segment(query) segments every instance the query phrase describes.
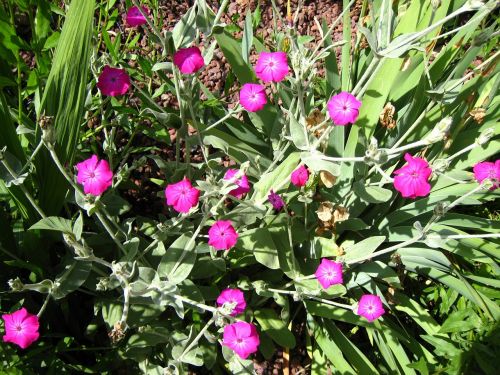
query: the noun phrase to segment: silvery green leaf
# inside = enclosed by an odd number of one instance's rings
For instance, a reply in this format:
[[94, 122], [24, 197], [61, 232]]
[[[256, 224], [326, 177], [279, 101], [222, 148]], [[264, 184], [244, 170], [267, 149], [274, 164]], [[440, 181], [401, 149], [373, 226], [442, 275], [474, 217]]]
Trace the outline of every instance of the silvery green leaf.
[[154, 64], [152, 68], [152, 70], [153, 72], [161, 70], [165, 70], [169, 72], [172, 72], [173, 70], [173, 64], [170, 62], [159, 62], [155, 64]]
[[179, 21], [174, 27], [172, 31], [172, 36], [174, 43], [175, 49], [183, 48], [188, 46], [195, 39], [196, 35], [196, 8], [193, 6], [185, 13]]
[[207, 65], [212, 61], [215, 50], [217, 46], [217, 43], [215, 39], [210, 45], [210, 46], [203, 51], [203, 56], [205, 64], [206, 65]]
[[357, 197], [366, 202], [371, 203], [381, 203], [386, 202], [391, 199], [392, 195], [392, 191], [378, 186], [369, 186], [363, 181], [358, 181], [353, 184], [353, 190]]
[[334, 162], [322, 159], [324, 155], [318, 152], [313, 153], [309, 152], [302, 152], [301, 155], [301, 160], [312, 170], [317, 173], [321, 171], [326, 171], [337, 177], [340, 175], [340, 165]]
[[140, 241], [139, 238], [135, 237], [123, 243], [123, 246], [127, 252], [126, 255], [120, 260], [126, 262], [132, 261], [136, 256], [139, 248]]
[[345, 248], [345, 254], [343, 257], [344, 262], [366, 256], [370, 255], [372, 253], [385, 241], [386, 237], [384, 236], [373, 236], [356, 243], [353, 245]]
[[444, 229], [436, 232], [432, 232], [424, 238], [424, 243], [428, 246], [432, 248], [442, 248], [447, 241], [447, 236], [456, 234], [456, 232], [450, 230]]
[[35, 130], [32, 129], [22, 124], [18, 126], [17, 125], [16, 132], [18, 135], [27, 134], [35, 134]]
[[242, 56], [244, 61], [248, 64], [249, 60], [250, 51], [252, 47], [253, 39], [253, 35], [252, 14], [250, 8], [248, 8], [246, 16], [244, 28], [243, 32], [242, 47]]
[[92, 216], [94, 213], [96, 209], [96, 205], [93, 203], [91, 203], [89, 198], [84, 195], [82, 195], [79, 191], [75, 190], [75, 201], [78, 205], [80, 207], [86, 211], [88, 216]]
[[[3, 156], [4, 160], [0, 164], [0, 178], [5, 183], [6, 187], [10, 187], [13, 185], [21, 185], [27, 177], [28, 173], [19, 174], [22, 169], [22, 165], [20, 161], [13, 155], [7, 151], [3, 149]], [[14, 177], [9, 170], [5, 167], [3, 163], [7, 163], [9, 167], [15, 175]]]
[[83, 230], [83, 216], [80, 210], [79, 213], [79, 214], [73, 225], [73, 230], [72, 228], [73, 233], [75, 236], [76, 241], [80, 241]]
[[71, 220], [59, 217], [54, 216], [50, 216], [40, 220], [29, 228], [31, 230], [37, 229], [48, 230], [59, 231], [68, 234], [73, 234], [73, 230]]
[[365, 27], [361, 26], [358, 27], [358, 28], [360, 32], [364, 35], [372, 51], [375, 52], [377, 51], [378, 47], [376, 40], [376, 39], [373, 35], [370, 30]]
[[52, 292], [52, 296], [56, 299], [62, 298], [79, 288], [87, 279], [89, 275], [92, 268], [92, 262], [82, 261], [76, 261], [72, 258], [66, 266], [64, 271], [61, 275], [56, 278]]
[[307, 139], [308, 135], [305, 126], [300, 124], [291, 111], [284, 110], [288, 117], [289, 126], [290, 132], [290, 138], [296, 147], [301, 150], [306, 150], [309, 148], [307, 147], [308, 141]]
[[196, 2], [198, 6], [198, 10], [196, 18], [196, 26], [203, 34], [207, 35], [211, 33], [213, 26], [214, 28], [215, 15], [211, 8], [207, 5], [206, 0], [197, 0]]
[[256, 372], [252, 360], [246, 359], [245, 360], [240, 358], [236, 355], [234, 355], [229, 362], [229, 368], [232, 374], [237, 375], [251, 375], [256, 374]]
[[195, 241], [191, 240], [191, 236], [184, 234], [176, 239], [172, 245], [166, 250], [165, 254], [162, 258], [158, 267], [158, 273], [160, 277], [166, 278], [173, 283], [179, 283], [187, 278], [193, 267], [196, 260]]

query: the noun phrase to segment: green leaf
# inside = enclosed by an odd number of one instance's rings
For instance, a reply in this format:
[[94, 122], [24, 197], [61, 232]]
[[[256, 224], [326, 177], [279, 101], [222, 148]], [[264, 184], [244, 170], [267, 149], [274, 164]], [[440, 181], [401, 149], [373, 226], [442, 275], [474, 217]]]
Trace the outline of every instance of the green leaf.
[[357, 181], [353, 186], [353, 190], [356, 195], [362, 200], [368, 203], [381, 203], [386, 202], [391, 199], [392, 195], [392, 191], [378, 186], [367, 186], [364, 181]]
[[101, 202], [104, 203], [109, 214], [113, 216], [118, 216], [124, 214], [130, 210], [131, 206], [125, 199], [118, 195], [112, 193], [108, 193], [101, 198]]
[[[300, 159], [300, 154], [296, 152], [292, 153], [283, 161], [272, 171], [262, 175], [258, 181], [254, 186], [254, 194], [252, 198], [253, 200], [260, 201], [266, 200], [269, 193], [271, 189], [278, 191], [277, 187], [276, 189], [277, 184], [289, 178], [292, 172], [294, 171], [298, 164]], [[288, 182], [287, 184], [284, 186], [288, 186]]]
[[295, 347], [296, 342], [294, 336], [275, 312], [271, 309], [260, 309], [255, 311], [255, 316], [263, 332], [269, 335], [277, 344], [287, 348], [291, 348]]
[[[41, 111], [37, 116], [43, 113], [47, 116], [53, 116], [53, 124], [56, 135], [56, 142], [55, 149], [63, 165], [67, 164], [72, 167], [77, 146], [79, 142], [80, 125], [83, 120], [85, 102], [88, 92], [88, 75], [90, 67], [90, 57], [92, 50], [93, 24], [95, 0], [74, 0], [70, 4], [54, 56], [51, 69], [47, 80], [40, 107]], [[55, 166], [47, 152], [43, 151], [38, 154], [35, 160], [37, 175], [41, 177], [38, 182], [40, 187], [39, 196], [40, 206], [45, 210], [46, 214], [57, 214], [61, 209], [68, 186], [65, 180]], [[40, 132], [37, 128], [37, 135], [40, 136]]]
[[244, 28], [243, 32], [242, 47], [242, 54], [244, 61], [248, 64], [250, 63], [249, 60], [250, 51], [252, 47], [253, 39], [253, 35], [252, 14], [250, 8], [248, 8], [246, 16]]
[[321, 159], [319, 155], [307, 152], [302, 152], [301, 157], [302, 161], [311, 169], [318, 174], [321, 171], [327, 171], [334, 176], [339, 176], [341, 172], [340, 171], [340, 165], [337, 163]]
[[240, 236], [236, 247], [246, 251], [252, 251], [257, 261], [263, 265], [271, 269], [279, 269], [280, 267], [277, 248], [267, 228], [257, 228], [245, 232]]
[[384, 236], [375, 236], [368, 238], [346, 248], [345, 253], [343, 260], [346, 262], [362, 257], [368, 256], [372, 253], [385, 241], [386, 237]]
[[32, 230], [37, 229], [59, 231], [68, 234], [73, 234], [72, 221], [67, 219], [59, 217], [52, 216], [48, 217], [42, 219], [33, 225], [28, 229]]
[[92, 262], [80, 261], [75, 260], [71, 259], [69, 264], [65, 266], [65, 271], [61, 275], [56, 278], [55, 282], [60, 284], [53, 289], [52, 296], [56, 299], [60, 299], [79, 288], [87, 279], [89, 275], [92, 268]]
[[172, 38], [174, 42], [175, 50], [186, 47], [193, 42], [196, 36], [196, 8], [193, 6], [183, 15], [172, 31]]
[[293, 116], [292, 110], [287, 112], [289, 122], [290, 136], [292, 141], [297, 148], [301, 150], [307, 150], [307, 146], [308, 142], [307, 138], [308, 136], [306, 130], [305, 125], [301, 125], [297, 119]]
[[166, 250], [165, 254], [161, 259], [158, 269], [158, 274], [160, 277], [164, 277], [168, 279], [170, 283], [176, 284], [186, 279], [189, 275], [193, 267], [196, 260], [195, 243], [188, 234], [183, 234], [175, 240], [170, 247]]

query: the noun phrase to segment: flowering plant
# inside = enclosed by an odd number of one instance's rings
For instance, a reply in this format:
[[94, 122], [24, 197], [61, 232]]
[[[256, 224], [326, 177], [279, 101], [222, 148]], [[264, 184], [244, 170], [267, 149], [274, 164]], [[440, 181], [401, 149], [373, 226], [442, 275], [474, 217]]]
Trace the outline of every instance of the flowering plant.
[[[244, 20], [230, 19], [227, 0], [215, 6], [204, 0], [197, 0], [172, 28], [163, 28], [166, 12], [159, 2], [72, 0], [68, 8], [52, 13], [50, 5], [15, 5], [35, 20], [32, 45], [17, 38], [14, 24], [4, 30], [16, 43], [0, 39], [0, 54], [19, 71], [16, 88], [10, 76], [0, 76], [1, 164], [0, 248], [5, 270], [1, 277], [5, 290], [0, 301], [4, 330], [0, 361], [21, 373], [37, 373], [47, 368], [103, 373], [130, 369], [147, 374], [184, 373], [203, 366], [206, 373], [255, 373], [254, 364], [275, 358], [276, 348], [314, 374], [488, 372], [496, 349], [486, 349], [500, 313], [497, 291], [499, 227], [492, 207], [488, 219], [480, 210], [496, 202], [500, 180], [498, 108], [497, 25], [493, 18], [495, 1], [424, 1], [395, 4], [389, 1], [363, 2], [361, 9], [344, 0], [342, 12], [330, 22], [313, 19], [318, 38], [300, 34], [298, 25], [304, 2], [270, 2], [275, 26], [268, 37], [261, 36], [262, 6], [248, 7]], [[222, 59], [228, 64], [220, 91], [204, 80]], [[35, 55], [36, 73], [22, 81], [29, 68], [20, 62], [21, 46]], [[342, 21], [342, 38], [331, 38]], [[360, 20], [353, 29], [351, 12]], [[14, 17], [13, 1], [8, 0], [10, 14]]]

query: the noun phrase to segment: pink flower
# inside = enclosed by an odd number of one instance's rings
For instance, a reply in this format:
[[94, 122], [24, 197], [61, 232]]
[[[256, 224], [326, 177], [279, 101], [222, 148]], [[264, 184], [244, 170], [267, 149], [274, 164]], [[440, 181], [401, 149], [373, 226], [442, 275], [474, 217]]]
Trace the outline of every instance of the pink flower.
[[328, 102], [327, 106], [330, 117], [335, 125], [343, 126], [349, 124], [349, 123], [353, 124], [357, 120], [359, 113], [359, 109], [362, 103], [358, 100], [351, 94], [347, 92], [342, 92], [332, 97]]
[[212, 246], [217, 250], [228, 250], [236, 244], [238, 238], [238, 234], [235, 230], [230, 221], [222, 220], [218, 220], [211, 226], [208, 232], [209, 239], [208, 244]]
[[39, 338], [39, 323], [38, 316], [28, 313], [25, 308], [22, 308], [11, 314], [3, 314], [2, 319], [4, 320], [5, 332], [3, 339], [4, 342], [10, 342], [16, 344], [23, 349], [27, 348], [29, 346]]
[[174, 55], [173, 59], [174, 63], [179, 69], [183, 74], [191, 74], [196, 72], [202, 68], [205, 64], [201, 52], [199, 48], [195, 46], [187, 48], [179, 49]]
[[432, 171], [428, 163], [423, 158], [413, 157], [407, 152], [404, 157], [408, 164], [393, 172], [397, 175], [394, 179], [394, 187], [406, 198], [413, 198], [426, 196], [429, 194], [431, 187], [428, 181], [432, 172]]
[[251, 354], [256, 352], [260, 343], [259, 336], [256, 327], [251, 323], [240, 321], [233, 323], [225, 326], [223, 334], [223, 344], [233, 350], [240, 358], [245, 359]]
[[279, 82], [283, 80], [288, 73], [289, 69], [287, 60], [287, 56], [285, 52], [261, 52], [258, 58], [255, 70], [257, 77], [264, 82]]
[[272, 190], [271, 190], [268, 196], [268, 199], [271, 204], [276, 211], [280, 211], [284, 206], [285, 204], [281, 196], [277, 194]]
[[222, 306], [225, 304], [233, 304], [235, 305], [231, 314], [231, 316], [235, 316], [243, 313], [246, 307], [246, 302], [244, 298], [244, 295], [242, 291], [238, 289], [224, 289], [221, 293], [217, 299], [217, 305]]
[[305, 166], [303, 165], [302, 165], [292, 172], [291, 177], [291, 181], [295, 186], [300, 187], [304, 186], [307, 182], [309, 178], [309, 172]]
[[245, 83], [242, 87], [239, 94], [239, 99], [240, 103], [247, 111], [251, 112], [255, 112], [263, 109], [267, 102], [267, 98], [265, 92], [265, 87], [259, 84], [249, 83]]
[[95, 196], [99, 196], [112, 185], [113, 173], [110, 169], [108, 162], [105, 160], [99, 160], [97, 155], [93, 155], [88, 159], [84, 160], [76, 165], [77, 172], [77, 182], [83, 185], [85, 194], [90, 194]]
[[371, 322], [375, 320], [381, 316], [385, 313], [381, 299], [377, 296], [368, 294], [369, 295], [363, 295], [358, 303], [356, 314], [364, 317]]
[[[137, 6], [132, 6], [128, 11], [126, 17], [126, 22], [129, 26], [133, 27], [140, 26], [147, 23], [147, 21]], [[142, 8], [143, 12], [147, 15], [149, 15], [149, 10], [146, 6], [142, 6]]]
[[234, 184], [238, 186], [237, 188], [230, 191], [229, 194], [234, 196], [239, 199], [245, 194], [250, 191], [250, 187], [249, 182], [247, 176], [243, 173], [239, 178], [234, 176], [241, 171], [237, 169], [228, 169], [224, 176], [224, 180], [229, 181]]
[[338, 284], [342, 284], [343, 282], [342, 264], [323, 258], [315, 273], [315, 275], [322, 287], [325, 289], [329, 288], [332, 285]]
[[500, 159], [494, 162], [496, 163], [490, 162], [481, 162], [474, 165], [473, 170], [475, 178], [480, 184], [484, 179], [489, 179], [493, 182], [493, 186], [489, 190], [494, 190], [500, 186]]
[[128, 90], [131, 84], [130, 79], [128, 75], [124, 69], [113, 68], [107, 65], [106, 65], [100, 75], [98, 79], [97, 86], [103, 95], [112, 96], [116, 96], [125, 94]]
[[176, 183], [167, 185], [165, 192], [165, 196], [167, 201], [167, 205], [173, 206], [174, 210], [178, 212], [185, 213], [189, 212], [190, 209], [198, 204], [199, 199], [200, 191], [192, 186], [190, 180], [184, 177], [184, 179]]

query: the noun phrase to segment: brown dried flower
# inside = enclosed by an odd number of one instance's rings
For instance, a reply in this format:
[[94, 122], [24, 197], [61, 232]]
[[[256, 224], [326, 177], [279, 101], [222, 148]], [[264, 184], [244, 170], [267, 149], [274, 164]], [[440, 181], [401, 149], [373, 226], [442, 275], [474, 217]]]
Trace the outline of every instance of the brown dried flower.
[[329, 172], [327, 171], [320, 171], [319, 177], [321, 182], [325, 187], [329, 188], [333, 187], [336, 182], [336, 180], [337, 178]]
[[476, 122], [479, 124], [482, 124], [484, 120], [485, 114], [486, 116], [486, 111], [484, 108], [478, 107], [479, 108], [475, 108], [469, 112], [470, 115], [474, 120]]
[[389, 102], [388, 102], [383, 109], [379, 117], [381, 125], [386, 128], [390, 130], [394, 129], [396, 126], [396, 121], [394, 118], [396, 111], [395, 107]]

